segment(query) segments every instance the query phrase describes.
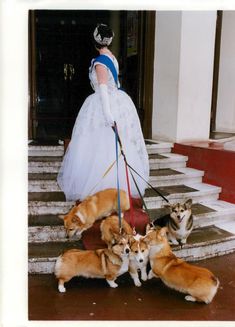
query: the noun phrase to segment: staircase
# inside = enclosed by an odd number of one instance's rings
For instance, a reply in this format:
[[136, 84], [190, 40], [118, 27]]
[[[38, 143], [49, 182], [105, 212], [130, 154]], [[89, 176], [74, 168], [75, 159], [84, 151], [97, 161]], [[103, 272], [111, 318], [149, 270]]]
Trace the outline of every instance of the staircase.
[[[218, 199], [221, 188], [207, 184], [201, 182], [204, 172], [186, 167], [188, 157], [170, 152], [174, 144], [147, 140], [146, 145], [150, 162], [150, 183], [157, 188], [168, 198], [171, 203], [183, 201], [189, 198], [193, 199], [194, 229], [190, 236], [186, 245], [182, 248], [175, 246], [173, 250], [176, 255], [190, 261], [199, 260], [229, 253], [235, 251], [235, 205]], [[35, 146], [29, 145], [29, 157], [28, 212], [29, 216], [28, 220], [29, 226], [28, 232], [29, 250], [29, 273], [52, 273], [54, 269], [54, 264], [57, 256], [65, 249], [77, 247], [83, 248], [81, 241], [72, 241], [66, 239], [62, 220], [58, 218], [58, 214], [66, 214], [75, 203], [65, 201], [64, 195], [60, 190], [56, 182], [56, 177], [63, 157], [64, 147], [60, 145], [56, 146]], [[166, 213], [164, 200], [151, 189], [147, 189], [145, 195], [146, 203], [152, 220]]]

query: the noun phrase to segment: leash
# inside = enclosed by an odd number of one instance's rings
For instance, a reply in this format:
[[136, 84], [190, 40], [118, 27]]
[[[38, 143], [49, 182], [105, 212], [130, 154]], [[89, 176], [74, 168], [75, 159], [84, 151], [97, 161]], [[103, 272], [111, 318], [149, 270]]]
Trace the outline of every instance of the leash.
[[118, 134], [117, 129], [115, 124], [115, 140], [116, 158], [116, 165], [117, 175], [116, 173], [117, 179], [117, 187], [118, 195], [117, 193], [118, 207], [118, 211], [119, 225], [119, 229], [120, 235], [122, 230], [121, 212], [120, 197], [120, 193], [119, 176], [119, 170], [118, 153]]
[[135, 229], [134, 212], [133, 204], [131, 196], [130, 183], [128, 171], [128, 168], [126, 158], [122, 148], [122, 144], [118, 133], [118, 130], [116, 122], [114, 122], [114, 128], [113, 128], [115, 132], [116, 137], [116, 141], [119, 143], [121, 154], [123, 155], [125, 166], [126, 177], [128, 193], [129, 200], [130, 206], [130, 223], [133, 230], [133, 234], [135, 235], [136, 233]]
[[[124, 153], [120, 137], [118, 134], [118, 140], [120, 147], [121, 153], [123, 157], [125, 162], [131, 171], [132, 171], [142, 179], [146, 184], [160, 196], [168, 203], [169, 203], [169, 200], [159, 191], [154, 187], [139, 174], [127, 161], [126, 158], [125, 153]], [[142, 195], [141, 196], [143, 203], [144, 201]], [[111, 128], [114, 130], [114, 127]], [[136, 186], [137, 184], [135, 180]], [[116, 122], [115, 123], [116, 125]], [[138, 188], [137, 189], [138, 191]]]

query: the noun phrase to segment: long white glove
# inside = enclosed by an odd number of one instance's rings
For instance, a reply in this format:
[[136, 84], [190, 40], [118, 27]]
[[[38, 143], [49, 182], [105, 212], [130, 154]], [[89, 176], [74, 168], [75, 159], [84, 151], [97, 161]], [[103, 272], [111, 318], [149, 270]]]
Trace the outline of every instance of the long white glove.
[[106, 84], [100, 84], [99, 86], [101, 99], [103, 112], [105, 119], [106, 125], [111, 126], [115, 125], [114, 124], [114, 119], [111, 113], [110, 108], [110, 104], [109, 97], [108, 93], [107, 86]]

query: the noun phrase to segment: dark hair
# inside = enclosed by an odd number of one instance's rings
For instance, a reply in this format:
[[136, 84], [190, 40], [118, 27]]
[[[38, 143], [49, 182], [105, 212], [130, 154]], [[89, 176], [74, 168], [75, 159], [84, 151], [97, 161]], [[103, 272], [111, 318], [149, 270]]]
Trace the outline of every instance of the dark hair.
[[96, 48], [101, 49], [101, 48], [109, 46], [112, 42], [113, 36], [114, 38], [114, 34], [112, 30], [108, 25], [104, 24], [98, 24], [94, 31], [93, 36], [94, 40], [94, 44]]

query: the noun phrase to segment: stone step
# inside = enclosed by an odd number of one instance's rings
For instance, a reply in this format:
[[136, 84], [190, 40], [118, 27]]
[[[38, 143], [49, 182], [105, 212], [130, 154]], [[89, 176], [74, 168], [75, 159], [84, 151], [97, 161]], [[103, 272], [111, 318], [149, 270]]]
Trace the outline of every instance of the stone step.
[[150, 173], [150, 177], [149, 181], [152, 186], [157, 187], [186, 184], [189, 182], [194, 184], [197, 183], [201, 183], [202, 181], [202, 177], [204, 176], [204, 172], [196, 169], [185, 167], [181, 167], [183, 168], [167, 169], [161, 169], [151, 170]]
[[[171, 202], [180, 202], [185, 200], [191, 197], [194, 203], [199, 202], [215, 200], [217, 199], [221, 188], [207, 184], [201, 183], [188, 183], [184, 185], [175, 185], [159, 187], [158, 190]], [[67, 212], [71, 208], [74, 203], [73, 201], [69, 202], [65, 202], [64, 194], [61, 192], [29, 192], [29, 215], [59, 214], [63, 214]], [[166, 203], [164, 199], [159, 196], [151, 189], [147, 189], [144, 198], [146, 202], [147, 207], [150, 209], [160, 208]]]
[[[57, 156], [51, 157], [53, 156], [47, 156], [43, 157], [43, 156], [38, 157], [36, 156], [30, 156], [28, 162], [28, 171], [30, 174], [43, 173], [58, 173], [59, 169], [60, 169], [62, 160], [62, 155], [61, 157]], [[149, 161], [150, 169], [174, 168], [186, 167], [186, 162], [189, 158], [186, 156], [180, 155], [172, 153], [166, 153], [162, 154], [156, 153], [152, 153], [154, 154], [149, 154]]]
[[[29, 144], [28, 147], [28, 153], [29, 157], [53, 157], [51, 156], [59, 157], [57, 156], [62, 157], [64, 154], [64, 145], [33, 145]], [[166, 153], [171, 152], [172, 146], [173, 148], [173, 143], [164, 142], [160, 142], [152, 140], [145, 140], [146, 146], [148, 153]]]
[[[235, 205], [222, 201], [217, 200], [211, 203], [206, 204], [208, 205], [197, 203], [193, 204], [192, 208], [192, 212], [194, 216], [194, 228], [198, 228], [212, 225], [218, 223], [223, 223], [233, 221], [235, 225]], [[41, 215], [37, 216], [29, 216], [29, 227], [28, 242], [45, 242], [52, 241], [56, 242], [61, 241], [65, 239], [65, 233], [63, 225], [63, 221], [56, 215]], [[152, 220], [160, 217], [169, 212], [167, 208], [160, 208], [160, 209], [149, 210], [150, 218]]]
[[[178, 168], [176, 169], [159, 169], [150, 171], [150, 177], [149, 181], [152, 186], [156, 187], [173, 185], [177, 185], [187, 183], [188, 181], [196, 183], [200, 183], [205, 172], [190, 168]], [[43, 173], [45, 174], [39, 173], [41, 174], [29, 174], [28, 191], [31, 192], [59, 192], [60, 189], [56, 181], [57, 174], [53, 173]]]
[[186, 163], [189, 157], [173, 153], [164, 153], [163, 155], [161, 154], [155, 154], [149, 155], [149, 162], [150, 170], [156, 169], [171, 168], [176, 169], [174, 168], [186, 167]]
[[[180, 246], [173, 247], [173, 252], [179, 257], [183, 258], [188, 261], [200, 260], [215, 256], [223, 255], [235, 251], [235, 235], [215, 226], [208, 226], [210, 227], [199, 228], [193, 231], [189, 237], [188, 243], [181, 248]], [[36, 243], [29, 243], [29, 265], [28, 263], [29, 273], [54, 273], [54, 266], [56, 259], [65, 249], [74, 248], [82, 248], [81, 242], [68, 242], [58, 242]]]
[[[161, 192], [161, 194], [165, 196], [171, 203], [180, 202], [190, 198], [192, 199], [194, 203], [208, 201], [217, 200], [220, 192], [221, 192], [221, 188], [219, 187], [204, 183], [191, 183], [189, 182], [182, 185], [175, 185], [159, 187], [156, 189]], [[156, 196], [156, 192], [151, 189], [147, 189], [144, 197], [147, 207], [147, 208], [151, 209], [160, 208], [166, 204], [166, 202], [161, 196]]]
[[83, 249], [82, 241], [68, 241], [66, 242], [58, 242], [36, 243], [29, 243], [28, 254], [28, 273], [37, 273], [41, 274], [52, 273], [54, 272], [54, 267], [56, 258], [64, 251], [68, 249], [76, 248]]
[[64, 154], [64, 145], [28, 145], [28, 153], [29, 157], [32, 157], [37, 156], [35, 157], [47, 156], [51, 157], [53, 156], [58, 157], [62, 157]]
[[[192, 213], [194, 217], [194, 228], [199, 228], [216, 224], [223, 222], [223, 223], [233, 221], [235, 222], [235, 205], [225, 201], [219, 200], [213, 200], [215, 201], [197, 203], [193, 203], [192, 208]], [[159, 218], [164, 215], [169, 213], [168, 209], [163, 207], [164, 208], [153, 209], [149, 210], [150, 219], [153, 220]]]
[[148, 139], [146, 139], [145, 142], [147, 150], [149, 154], [158, 153], [167, 153], [171, 152], [172, 146], [173, 148], [173, 143], [157, 141], [152, 140]]

